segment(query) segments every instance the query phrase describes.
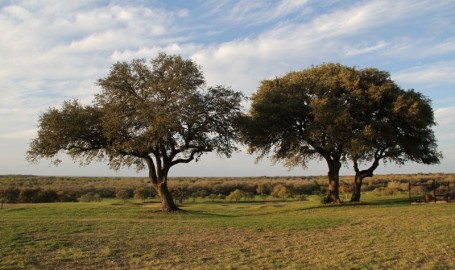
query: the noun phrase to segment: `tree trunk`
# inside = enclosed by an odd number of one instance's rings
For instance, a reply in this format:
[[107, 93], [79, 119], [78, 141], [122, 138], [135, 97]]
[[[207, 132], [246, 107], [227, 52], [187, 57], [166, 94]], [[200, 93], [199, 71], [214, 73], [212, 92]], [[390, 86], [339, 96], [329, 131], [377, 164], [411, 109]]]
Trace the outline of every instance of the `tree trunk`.
[[351, 197], [351, 202], [360, 202], [361, 192], [361, 188], [363, 179], [367, 177], [373, 177], [373, 173], [375, 169], [379, 166], [379, 162], [380, 158], [378, 157], [377, 157], [369, 168], [365, 170], [360, 171], [358, 167], [358, 164], [356, 160], [354, 160], [354, 169], [356, 173], [355, 175], [354, 182], [354, 188], [353, 193]]
[[161, 201], [162, 211], [165, 212], [173, 212], [180, 211], [180, 210], [174, 202], [173, 198], [167, 186], [167, 182], [164, 181], [158, 184], [157, 184], [155, 188], [159, 196]]
[[167, 178], [168, 166], [167, 169], [162, 170], [161, 161], [157, 158], [158, 169], [156, 168], [151, 158], [147, 157], [146, 160], [149, 170], [149, 177], [152, 183], [152, 185], [160, 199], [163, 212], [170, 212], [181, 211], [174, 202], [172, 195], [169, 190], [167, 186]]
[[328, 175], [329, 185], [329, 192], [326, 198], [326, 203], [333, 203], [337, 204], [341, 203], [341, 201], [339, 197], [339, 171], [341, 167], [341, 163], [338, 161], [331, 160], [327, 160], [328, 165], [329, 169]]
[[367, 177], [367, 175], [358, 173], [356, 173], [354, 181], [354, 188], [350, 201], [353, 202], [358, 202], [360, 201], [361, 193], [361, 188], [363, 179]]

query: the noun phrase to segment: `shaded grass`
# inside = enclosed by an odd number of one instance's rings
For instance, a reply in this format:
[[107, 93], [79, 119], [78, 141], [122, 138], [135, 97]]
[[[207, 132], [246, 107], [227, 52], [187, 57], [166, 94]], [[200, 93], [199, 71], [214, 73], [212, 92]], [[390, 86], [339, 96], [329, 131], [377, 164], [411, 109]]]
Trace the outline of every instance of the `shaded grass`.
[[308, 202], [281, 202], [217, 204], [190, 204], [181, 206], [186, 212], [169, 214], [159, 212], [159, 204], [140, 205], [131, 203], [114, 205], [109, 201], [98, 203], [73, 203], [26, 205], [9, 205], [0, 212], [0, 269], [328, 269], [454, 269], [455, 204], [408, 205], [402, 202], [404, 198], [375, 198], [366, 196], [363, 204], [335, 206], [318, 206], [316, 197]]

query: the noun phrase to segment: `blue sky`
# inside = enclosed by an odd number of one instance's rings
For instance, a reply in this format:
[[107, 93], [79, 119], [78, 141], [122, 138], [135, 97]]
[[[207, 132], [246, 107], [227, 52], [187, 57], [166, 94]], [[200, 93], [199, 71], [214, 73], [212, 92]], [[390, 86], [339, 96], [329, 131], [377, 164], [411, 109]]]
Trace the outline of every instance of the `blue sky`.
[[[59, 106], [64, 100], [76, 98], [88, 105], [99, 90], [95, 83], [97, 79], [106, 76], [112, 63], [125, 60], [154, 57], [161, 51], [193, 59], [202, 67], [208, 85], [227, 85], [248, 95], [254, 93], [260, 81], [324, 62], [338, 62], [345, 65], [377, 68], [389, 71], [396, 82], [404, 88], [413, 88], [431, 98], [438, 125], [434, 130], [445, 158], [440, 165], [430, 166], [410, 163], [400, 167], [391, 164], [383, 165], [376, 171], [386, 173], [455, 172], [455, 1], [413, 0], [324, 1], [296, 0], [268, 1], [264, 0], [224, 1], [52, 1], [18, 0], [0, 2], [0, 174], [139, 176], [147, 175], [144, 171], [138, 174], [133, 170], [110, 171], [106, 164], [97, 162], [83, 168], [67, 159], [57, 168], [44, 159], [37, 164], [28, 164], [24, 157], [30, 141], [36, 134], [39, 115], [51, 107]], [[174, 167], [170, 174], [174, 176], [228, 176], [325, 175], [327, 170], [323, 161], [315, 161], [306, 169], [296, 168], [290, 171], [279, 164], [272, 165], [267, 159], [255, 164], [255, 157], [242, 152], [229, 159], [221, 159], [212, 154], [206, 155], [199, 162]], [[352, 174], [352, 168], [347, 164], [342, 170], [342, 174]]]

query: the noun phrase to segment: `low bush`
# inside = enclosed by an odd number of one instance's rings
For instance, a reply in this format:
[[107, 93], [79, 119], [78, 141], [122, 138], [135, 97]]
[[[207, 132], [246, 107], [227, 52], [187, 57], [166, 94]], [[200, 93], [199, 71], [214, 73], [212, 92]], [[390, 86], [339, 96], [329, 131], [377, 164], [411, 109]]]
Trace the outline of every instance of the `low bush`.
[[101, 202], [102, 200], [101, 196], [99, 194], [90, 192], [88, 193], [83, 195], [77, 200], [80, 202]]

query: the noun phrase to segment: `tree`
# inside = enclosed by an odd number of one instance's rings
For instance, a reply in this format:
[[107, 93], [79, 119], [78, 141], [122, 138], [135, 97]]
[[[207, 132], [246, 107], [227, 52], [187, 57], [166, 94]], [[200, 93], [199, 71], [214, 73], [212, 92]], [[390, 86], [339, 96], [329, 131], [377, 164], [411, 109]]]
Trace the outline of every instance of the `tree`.
[[[403, 90], [392, 81], [389, 73], [372, 68], [367, 68], [359, 71], [359, 89], [351, 93], [353, 106], [353, 115], [358, 126], [349, 151], [355, 173], [353, 194], [350, 201], [360, 201], [362, 180], [367, 177], [372, 177], [381, 160], [385, 162], [392, 162], [403, 165], [408, 161], [426, 164], [437, 164], [442, 156], [437, 150], [437, 143], [432, 128], [435, 124], [430, 100], [414, 90]], [[369, 162], [370, 166], [363, 170], [359, 170], [359, 164]]]
[[124, 204], [129, 197], [130, 199], [130, 195], [128, 190], [124, 189], [120, 189], [116, 191], [116, 198], [123, 200]]
[[274, 162], [281, 161], [288, 167], [301, 166], [306, 167], [309, 161], [313, 159], [324, 159], [328, 167], [329, 190], [325, 201], [339, 203], [339, 173], [353, 130], [353, 122], [349, 108], [346, 104], [347, 93], [355, 89], [356, 85], [355, 70], [338, 64], [325, 64], [297, 72], [291, 72], [282, 77], [262, 81], [257, 93], [253, 95], [249, 114], [242, 117], [240, 124], [242, 131], [242, 139], [249, 147], [249, 153], [258, 153], [258, 159], [270, 155]]
[[130, 62], [119, 62], [113, 65], [108, 76], [97, 81], [102, 90], [95, 98], [94, 104], [85, 106], [76, 101], [65, 101], [61, 109], [51, 108], [40, 117], [38, 137], [33, 140], [27, 153], [27, 159], [32, 162], [42, 158], [49, 158], [57, 165], [60, 161], [56, 156], [61, 150], [85, 165], [94, 160], [108, 160], [110, 167], [117, 170], [123, 166], [134, 167], [138, 170], [148, 168], [148, 175], [161, 200], [162, 211], [178, 211], [168, 187], [168, 175], [171, 168], [176, 165], [196, 161], [205, 153], [214, 151], [221, 155], [229, 157], [236, 148], [235, 143], [239, 138], [233, 124], [240, 112], [243, 95], [227, 87], [219, 86], [204, 89], [205, 83], [200, 67], [190, 60], [185, 60], [178, 56], [171, 56], [161, 53], [149, 62], [142, 59], [137, 59]]
[[272, 190], [272, 186], [268, 183], [261, 183], [257, 186], [256, 193], [261, 196], [263, 200], [265, 200], [267, 196], [271, 194]]
[[20, 192], [20, 190], [16, 188], [10, 187], [9, 187], [5, 189], [0, 189], [0, 202], [1, 206], [0, 208], [3, 208], [3, 204], [6, 203], [15, 203], [19, 200], [18, 199]]
[[137, 199], [141, 199], [142, 201], [143, 204], [145, 200], [146, 199], [150, 196], [150, 192], [151, 193], [149, 189], [145, 187], [139, 187], [134, 190], [134, 198]]
[[273, 190], [272, 194], [274, 198], [279, 198], [283, 200], [284, 201], [291, 195], [287, 187], [283, 185], [276, 185], [273, 189]]
[[228, 196], [231, 201], [234, 200], [237, 202], [239, 202], [245, 195], [245, 194], [242, 190], [238, 189], [237, 189], [233, 191], [228, 195], [230, 196]]
[[185, 200], [190, 196], [190, 191], [189, 193], [188, 186], [186, 185], [182, 185], [184, 186], [179, 186], [172, 189], [172, 191], [171, 191], [174, 197], [181, 203]]
[[[283, 161], [286, 166], [291, 167], [299, 165], [306, 166], [310, 159], [324, 159], [328, 167], [329, 190], [325, 201], [339, 203], [339, 171], [343, 163], [352, 160], [356, 174], [353, 201], [360, 199], [360, 188], [362, 179], [373, 175], [373, 171], [378, 167], [380, 160], [395, 162], [401, 164], [409, 160], [428, 164], [437, 163], [442, 155], [436, 151], [436, 142], [431, 128], [434, 124], [433, 114], [429, 100], [413, 90], [404, 91], [390, 79], [389, 73], [371, 68], [361, 69], [328, 63], [297, 72], [291, 72], [282, 77], [263, 81], [253, 98], [249, 114], [244, 116], [240, 122], [244, 142], [249, 145], [249, 151], [259, 153], [259, 159], [270, 154], [274, 162]], [[359, 170], [359, 162], [373, 162], [367, 170]]]

